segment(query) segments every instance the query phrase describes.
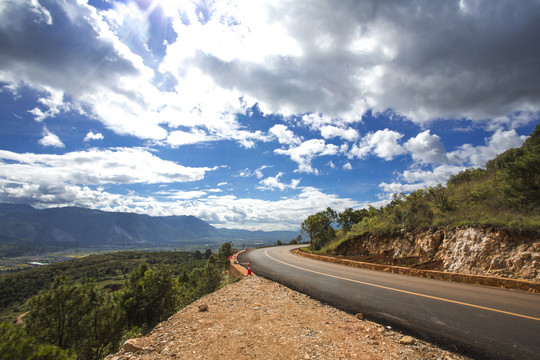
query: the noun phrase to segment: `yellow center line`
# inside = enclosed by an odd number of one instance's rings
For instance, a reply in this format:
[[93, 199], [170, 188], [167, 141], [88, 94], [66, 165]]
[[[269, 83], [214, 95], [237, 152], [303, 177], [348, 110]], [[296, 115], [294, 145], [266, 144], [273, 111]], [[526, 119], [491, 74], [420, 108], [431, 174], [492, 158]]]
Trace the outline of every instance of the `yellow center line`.
[[365, 285], [383, 289], [427, 298], [446, 302], [480, 309], [504, 314], [519, 317], [533, 320], [540, 321], [540, 318], [515, 313], [491, 308], [477, 305], [444, 298], [413, 292], [380, 285], [338, 276], [320, 272], [308, 269], [285, 262], [277, 259], [268, 254], [268, 250], [265, 250], [265, 255], [271, 259], [285, 265], [305, 271], [320, 275]]

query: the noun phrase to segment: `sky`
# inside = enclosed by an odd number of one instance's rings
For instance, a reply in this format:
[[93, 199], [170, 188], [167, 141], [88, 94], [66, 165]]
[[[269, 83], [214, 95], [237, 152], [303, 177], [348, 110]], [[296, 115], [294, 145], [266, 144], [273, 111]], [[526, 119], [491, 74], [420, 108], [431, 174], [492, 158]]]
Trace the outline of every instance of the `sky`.
[[448, 177], [470, 167], [481, 167], [492, 158], [510, 148], [519, 147], [540, 121], [540, 1], [392, 1], [198, 0], [0, 0], [0, 202], [29, 204], [37, 208], [74, 206], [111, 211], [127, 211], [155, 216], [194, 215], [217, 227], [271, 230], [296, 230], [307, 216], [330, 207], [336, 210], [385, 205], [394, 194], [447, 183]]

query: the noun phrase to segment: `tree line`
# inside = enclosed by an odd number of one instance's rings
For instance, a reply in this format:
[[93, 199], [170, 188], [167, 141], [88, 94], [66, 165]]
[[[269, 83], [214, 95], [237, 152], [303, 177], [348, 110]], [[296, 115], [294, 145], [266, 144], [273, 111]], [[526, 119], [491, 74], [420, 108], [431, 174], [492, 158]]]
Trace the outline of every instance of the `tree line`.
[[34, 360], [71, 359], [102, 359], [108, 354], [117, 351], [124, 340], [148, 332], [158, 323], [165, 320], [180, 309], [201, 297], [218, 289], [224, 281], [223, 273], [233, 252], [232, 242], [228, 242], [222, 245], [217, 254], [210, 253], [204, 266], [195, 268], [190, 271], [185, 270], [178, 276], [173, 274], [170, 265], [152, 266], [147, 263], [142, 263], [130, 273], [121, 290], [116, 292], [109, 292], [98, 286], [95, 280], [71, 281], [66, 275], [60, 275], [55, 278], [50, 288], [42, 290], [29, 300], [29, 313], [25, 318], [26, 327], [22, 328], [6, 323], [0, 324], [0, 359], [30, 359]]

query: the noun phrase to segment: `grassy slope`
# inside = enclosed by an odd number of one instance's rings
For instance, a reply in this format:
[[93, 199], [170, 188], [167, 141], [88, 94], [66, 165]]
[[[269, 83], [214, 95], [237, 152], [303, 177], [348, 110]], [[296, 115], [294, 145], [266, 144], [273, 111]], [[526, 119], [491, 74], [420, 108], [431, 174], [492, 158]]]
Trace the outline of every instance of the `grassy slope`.
[[380, 209], [370, 208], [369, 213], [346, 234], [338, 231], [336, 238], [315, 253], [329, 253], [343, 241], [369, 233], [376, 234], [392, 234], [403, 230], [412, 231], [424, 228], [444, 227], [449, 228], [467, 225], [484, 225], [515, 229], [525, 229], [540, 232], [540, 124], [526, 141], [521, 148], [511, 149], [488, 162], [485, 169], [468, 169], [450, 178], [446, 186], [418, 190], [408, 195], [400, 194], [388, 205]]

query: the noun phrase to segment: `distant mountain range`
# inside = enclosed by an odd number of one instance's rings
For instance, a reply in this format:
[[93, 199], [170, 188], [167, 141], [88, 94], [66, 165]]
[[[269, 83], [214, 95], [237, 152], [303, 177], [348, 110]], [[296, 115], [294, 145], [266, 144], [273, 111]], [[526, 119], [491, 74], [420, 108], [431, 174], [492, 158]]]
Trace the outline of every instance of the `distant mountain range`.
[[198, 244], [214, 244], [231, 240], [235, 242], [257, 243], [270, 243], [279, 240], [285, 243], [298, 236], [299, 232], [289, 231], [274, 231], [270, 232], [217, 228], [194, 216], [177, 216], [155, 217], [132, 213], [110, 212], [74, 207], [35, 209], [29, 205], [11, 204], [0, 204], [0, 256], [15, 256], [63, 249], [108, 247], [113, 248], [159, 247], [168, 246], [179, 247]]

